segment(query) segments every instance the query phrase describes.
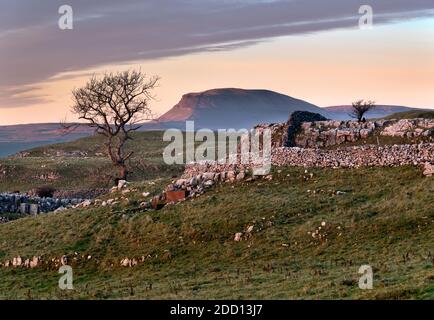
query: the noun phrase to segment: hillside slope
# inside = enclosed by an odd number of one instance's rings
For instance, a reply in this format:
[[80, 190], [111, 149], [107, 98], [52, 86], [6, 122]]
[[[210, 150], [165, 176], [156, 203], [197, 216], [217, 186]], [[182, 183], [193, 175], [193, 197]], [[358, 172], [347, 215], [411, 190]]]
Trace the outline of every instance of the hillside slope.
[[[434, 214], [432, 208], [433, 180], [422, 176], [418, 168], [401, 167], [397, 168], [384, 168], [312, 170], [313, 178], [306, 180], [304, 169], [284, 168], [274, 170], [272, 181], [260, 180], [252, 183], [222, 184], [193, 201], [188, 201], [153, 212], [142, 213], [138, 205], [143, 191], [156, 192], [168, 181], [158, 180], [153, 184], [146, 183], [132, 186], [138, 190], [127, 195], [113, 194], [106, 197], [119, 197], [120, 203], [112, 207], [97, 207], [22, 219], [0, 226], [0, 262], [18, 255], [25, 258], [40, 254], [47, 260], [67, 254], [74, 269], [74, 291], [62, 291], [58, 289], [59, 275], [56, 268], [0, 268], [0, 298], [32, 299], [49, 298], [72, 299], [240, 299], [316, 299], [321, 298], [338, 299], [353, 298], [376, 299], [434, 299], [434, 268], [433, 264]], [[358, 268], [364, 264], [372, 265], [374, 272], [374, 290], [358, 290]], [[136, 267], [120, 267], [120, 261], [126, 257], [140, 261]], [[235, 232], [245, 232], [242, 241], [234, 242]], [[253, 230], [248, 237], [245, 230], [252, 225]]]
[[[392, 114], [400, 112], [413, 111], [413, 110], [418, 111], [425, 110], [427, 109], [422, 109], [403, 106], [387, 105], [377, 105], [375, 108], [366, 113], [366, 118], [369, 119], [378, 118], [382, 118]], [[333, 119], [342, 120], [350, 120], [351, 118], [349, 114], [351, 111], [351, 105], [342, 105], [338, 106], [334, 106], [326, 107], [324, 109], [328, 111]]]
[[8, 156], [20, 151], [43, 145], [71, 141], [83, 137], [91, 135], [93, 130], [85, 125], [77, 127], [75, 131], [67, 135], [62, 131], [62, 126], [58, 123], [42, 123], [40, 124], [28, 124], [18, 125], [0, 126], [0, 157]]
[[434, 119], [434, 110], [410, 110], [412, 111], [407, 111], [394, 113], [389, 115], [384, 118], [386, 119], [412, 119], [417, 118]]

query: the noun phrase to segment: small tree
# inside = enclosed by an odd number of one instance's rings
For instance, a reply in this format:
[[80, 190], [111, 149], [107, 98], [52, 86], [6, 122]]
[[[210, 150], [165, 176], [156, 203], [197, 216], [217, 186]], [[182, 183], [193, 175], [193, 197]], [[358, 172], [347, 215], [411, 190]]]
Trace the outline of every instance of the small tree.
[[349, 115], [354, 118], [359, 122], [361, 122], [365, 113], [374, 108], [375, 108], [375, 102], [373, 101], [369, 101], [359, 100], [357, 101], [352, 103], [352, 109]]
[[127, 71], [117, 73], [106, 73], [99, 79], [94, 76], [90, 79], [84, 87], [78, 89], [74, 89], [72, 93], [74, 104], [72, 108], [73, 113], [77, 114], [79, 118], [86, 121], [88, 125], [96, 129], [97, 134], [103, 135], [105, 139], [106, 152], [111, 161], [119, 170], [119, 177], [115, 180], [126, 180], [128, 174], [126, 161], [132, 156], [133, 152], [125, 153], [125, 143], [129, 140], [133, 140], [131, 133], [139, 129], [140, 127], [139, 123], [153, 118], [151, 110], [149, 106], [149, 101], [154, 98], [150, 93], [158, 85], [159, 77], [155, 76], [148, 79], [141, 71]]

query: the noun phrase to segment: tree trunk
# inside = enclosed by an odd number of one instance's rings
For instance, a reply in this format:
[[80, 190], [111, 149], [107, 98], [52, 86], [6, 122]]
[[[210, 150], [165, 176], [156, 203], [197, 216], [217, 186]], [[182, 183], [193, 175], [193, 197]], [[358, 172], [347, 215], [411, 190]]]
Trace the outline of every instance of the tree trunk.
[[121, 164], [119, 165], [120, 175], [119, 180], [127, 180], [127, 173], [128, 175], [127, 169], [125, 164]]

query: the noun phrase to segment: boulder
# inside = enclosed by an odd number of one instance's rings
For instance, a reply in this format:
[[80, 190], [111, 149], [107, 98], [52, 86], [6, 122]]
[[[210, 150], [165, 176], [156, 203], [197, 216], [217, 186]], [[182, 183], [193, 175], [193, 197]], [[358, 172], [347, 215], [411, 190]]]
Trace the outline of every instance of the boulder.
[[210, 188], [208, 187], [212, 187], [214, 184], [214, 180], [207, 180], [206, 182], [205, 180], [204, 186]]
[[32, 259], [31, 259], [29, 264], [30, 268], [34, 268], [38, 266], [40, 260], [39, 257], [35, 256], [33, 256]]
[[226, 180], [230, 181], [234, 181], [236, 177], [236, 175], [234, 171], [228, 171], [226, 174]]
[[120, 265], [124, 267], [131, 267], [131, 260], [127, 258], [125, 258], [121, 260]]
[[204, 181], [213, 180], [214, 180], [215, 174], [216, 173], [211, 172], [207, 172], [202, 175], [204, 180]]
[[[302, 128], [302, 124], [308, 122], [321, 121], [328, 120], [320, 114], [306, 111], [296, 111], [291, 114], [289, 119], [287, 123], [287, 128], [286, 141], [283, 145], [287, 147], [292, 147], [296, 146], [296, 135], [300, 132]], [[307, 124], [306, 126], [310, 128]]]
[[371, 133], [372, 133], [372, 129], [361, 129], [360, 132], [360, 138], [364, 139], [368, 138]]
[[92, 200], [84, 200], [81, 204], [82, 207], [84, 208], [88, 207], [92, 205]]
[[176, 185], [180, 187], [184, 186], [187, 182], [187, 180], [185, 179], [178, 179], [175, 183]]
[[66, 208], [62, 206], [53, 211], [56, 213], [61, 212], [67, 210], [67, 208]]
[[236, 180], [239, 181], [243, 180], [245, 177], [246, 176], [244, 172], [243, 171], [237, 174], [239, 175], [236, 176]]
[[196, 177], [192, 177], [189, 182], [189, 185], [193, 187], [197, 186], [198, 182], [197, 178]]
[[434, 174], [434, 165], [431, 164], [427, 162], [423, 165], [423, 171], [424, 169], [423, 173], [425, 176], [430, 177]]
[[14, 267], [18, 267], [22, 265], [22, 259], [19, 255], [18, 257], [14, 257], [12, 263], [12, 264]]
[[119, 180], [118, 182], [117, 189], [119, 190], [125, 187], [126, 187], [127, 183], [127, 181], [125, 180]]
[[241, 241], [242, 233], [238, 232], [240, 233], [236, 233], [234, 237], [234, 241], [238, 242]]

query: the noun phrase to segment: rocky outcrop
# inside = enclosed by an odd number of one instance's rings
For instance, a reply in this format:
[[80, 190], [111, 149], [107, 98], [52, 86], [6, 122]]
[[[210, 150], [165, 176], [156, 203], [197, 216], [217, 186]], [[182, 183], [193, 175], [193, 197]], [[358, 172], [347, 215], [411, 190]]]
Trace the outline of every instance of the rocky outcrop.
[[310, 124], [313, 122], [326, 121], [327, 119], [318, 113], [314, 113], [305, 111], [296, 111], [290, 115], [290, 117], [287, 123], [287, 131], [286, 140], [284, 144], [285, 147], [294, 147], [298, 145], [297, 138], [298, 134], [302, 131], [304, 131], [302, 127], [304, 123], [304, 125]]
[[306, 148], [321, 148], [350, 143], [366, 139], [372, 136], [384, 136], [406, 138], [406, 139], [421, 138], [426, 142], [431, 142], [434, 136], [434, 119], [404, 119], [402, 120], [384, 120], [363, 122], [349, 121], [306, 121], [293, 127], [291, 120], [287, 123], [273, 124], [261, 124], [254, 128], [260, 131], [266, 129], [270, 129], [272, 134], [272, 148], [288, 146]]
[[402, 137], [411, 138], [423, 136], [423, 137], [427, 137], [434, 136], [434, 119], [403, 119], [384, 128], [380, 135], [387, 136]]
[[358, 123], [354, 121], [317, 121], [319, 122], [303, 123], [302, 125], [302, 129], [295, 138], [295, 146], [306, 148], [319, 148], [342, 144], [346, 142], [354, 142], [361, 139], [365, 139], [372, 135], [373, 135], [375, 129], [383, 127], [386, 123], [383, 121]]

